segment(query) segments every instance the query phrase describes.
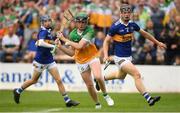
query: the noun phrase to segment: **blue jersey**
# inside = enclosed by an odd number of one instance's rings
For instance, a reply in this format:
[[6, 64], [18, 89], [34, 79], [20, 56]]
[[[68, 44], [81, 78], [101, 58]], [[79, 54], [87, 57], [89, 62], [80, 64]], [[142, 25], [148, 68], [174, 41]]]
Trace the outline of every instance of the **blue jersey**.
[[[44, 64], [48, 64], [54, 62], [53, 56], [52, 55], [50, 51], [51, 51], [51, 48], [47, 48], [38, 46], [37, 48], [36, 55], [34, 59], [36, 61], [39, 63]], [[43, 27], [41, 27], [37, 37], [38, 37], [38, 40], [41, 39], [45, 40], [45, 42], [48, 42], [53, 40], [53, 38], [50, 31], [47, 29]]]
[[114, 55], [118, 56], [119, 57], [127, 57], [131, 56], [131, 43], [133, 35], [134, 30], [135, 31], [139, 31], [140, 29], [140, 28], [137, 24], [133, 22], [130, 22], [126, 25], [124, 24], [119, 20], [115, 22], [111, 27], [108, 33], [108, 35], [112, 37], [113, 38], [114, 48]]

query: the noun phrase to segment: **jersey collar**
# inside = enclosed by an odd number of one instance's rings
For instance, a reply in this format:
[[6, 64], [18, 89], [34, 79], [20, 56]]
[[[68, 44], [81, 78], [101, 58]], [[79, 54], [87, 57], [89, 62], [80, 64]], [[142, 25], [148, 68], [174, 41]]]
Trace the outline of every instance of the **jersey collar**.
[[119, 22], [124, 25], [127, 26], [128, 26], [128, 25], [131, 21], [131, 20], [126, 24], [120, 19], [119, 18]]
[[48, 29], [43, 26], [41, 26], [42, 31], [43, 30], [47, 30], [50, 34], [51, 30], [52, 29]]

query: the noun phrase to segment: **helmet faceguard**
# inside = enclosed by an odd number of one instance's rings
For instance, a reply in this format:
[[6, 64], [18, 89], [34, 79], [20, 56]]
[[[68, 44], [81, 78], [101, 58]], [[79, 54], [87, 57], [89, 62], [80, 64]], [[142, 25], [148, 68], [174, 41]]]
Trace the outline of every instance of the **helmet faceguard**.
[[40, 22], [43, 23], [46, 21], [51, 21], [51, 19], [49, 15], [44, 15], [40, 17]]
[[120, 11], [121, 13], [128, 12], [132, 12], [132, 8], [131, 5], [127, 4], [122, 4], [120, 7]]
[[80, 13], [75, 16], [75, 21], [77, 24], [77, 28], [82, 31], [85, 29], [88, 23], [88, 19], [89, 19], [88, 15], [85, 13]]
[[47, 29], [52, 28], [52, 23], [50, 25], [46, 26], [44, 26], [45, 24], [44, 23], [48, 21], [51, 21], [52, 22], [51, 17], [48, 15], [44, 15], [40, 17], [40, 21], [42, 25], [43, 26], [49, 28]]
[[89, 17], [88, 16], [88, 15], [84, 13], [80, 13], [76, 15], [75, 18], [75, 22], [88, 22]]

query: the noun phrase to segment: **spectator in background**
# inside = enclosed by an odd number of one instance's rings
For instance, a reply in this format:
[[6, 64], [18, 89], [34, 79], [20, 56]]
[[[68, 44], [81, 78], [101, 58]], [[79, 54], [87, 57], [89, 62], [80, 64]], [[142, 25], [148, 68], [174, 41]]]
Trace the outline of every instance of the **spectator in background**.
[[2, 24], [4, 31], [5, 29], [5, 34], [7, 34], [8, 30], [7, 26], [8, 26], [9, 23], [16, 23], [17, 21], [16, 14], [14, 13], [10, 4], [7, 4], [3, 6], [2, 9], [2, 15], [0, 17], [0, 23]]
[[178, 15], [174, 15], [173, 18], [172, 17], [167, 25], [166, 25], [165, 29], [164, 40], [167, 46], [166, 55], [166, 64], [168, 65], [172, 65], [174, 63], [175, 57], [177, 53], [178, 43], [178, 41], [180, 37], [178, 33], [179, 33], [179, 24], [180, 22], [179, 17]]
[[173, 14], [176, 15], [180, 15], [180, 1], [178, 0], [173, 0], [175, 1], [171, 2], [167, 8], [164, 20], [163, 21], [164, 26], [165, 25], [169, 23], [169, 22], [172, 17], [171, 15]]
[[105, 34], [101, 31], [97, 32], [95, 39], [94, 45], [95, 44], [97, 49], [98, 49], [100, 57], [100, 61], [102, 62], [103, 60], [103, 56], [104, 58], [103, 53], [103, 47], [102, 49], [103, 45], [103, 42], [105, 38]]
[[[134, 60], [134, 63], [138, 62], [138, 57], [140, 56], [137, 56], [141, 53], [139, 53], [142, 49], [142, 47], [144, 43], [144, 41], [145, 39], [141, 37], [140, 33], [139, 32], [135, 32], [133, 33], [134, 37], [133, 35], [134, 40], [132, 40], [132, 56]], [[142, 22], [139, 18], [139, 13], [135, 12], [134, 11], [132, 18], [133, 21], [143, 29], [145, 29], [145, 24], [143, 20]]]
[[[140, 37], [138, 40], [139, 46], [140, 46], [138, 50], [137, 49], [138, 53], [139, 56], [138, 57], [138, 62], [141, 64], [155, 64], [156, 62], [156, 48], [155, 48], [153, 43], [148, 40], [144, 38], [142, 38], [141, 34]], [[153, 26], [154, 26], [153, 22], [150, 20], [147, 21], [147, 26], [145, 30], [146, 31], [152, 35], [153, 37], [154, 35]], [[141, 47], [142, 45], [142, 49]]]
[[91, 25], [95, 26], [96, 25], [97, 25], [98, 20], [97, 22], [98, 18], [98, 13], [97, 12], [99, 8], [98, 5], [100, 2], [100, 0], [92, 0], [90, 4], [87, 5], [86, 10], [88, 14], [90, 17], [89, 21]]
[[163, 24], [163, 20], [165, 15], [165, 12], [162, 10], [160, 10], [159, 5], [158, 3], [155, 3], [151, 5], [152, 14], [151, 15], [151, 19], [154, 25], [153, 28], [154, 32], [154, 36], [159, 40], [162, 34], [164, 28]]
[[175, 36], [178, 40], [177, 43], [176, 52], [174, 64], [176, 65], [180, 65], [180, 15], [177, 15], [175, 18], [176, 25], [175, 32]]
[[19, 38], [18, 37], [14, 32], [15, 28], [14, 30], [14, 26], [10, 26], [8, 29], [8, 34], [3, 37], [2, 42], [2, 51], [0, 51], [0, 58], [3, 63], [6, 59], [8, 55], [9, 56], [11, 57], [11, 61], [12, 59], [14, 63], [15, 62], [17, 61], [18, 53], [20, 42]]
[[45, 12], [49, 15], [50, 15], [52, 11], [55, 12], [60, 12], [60, 7], [57, 6], [55, 0], [48, 0], [48, 4], [44, 7]]
[[156, 49], [154, 48], [152, 43], [148, 41], [144, 44], [142, 51], [140, 52], [139, 59], [139, 63], [142, 64], [155, 64], [156, 60]]
[[102, 31], [105, 33], [107, 33], [110, 26], [111, 26], [112, 22], [112, 11], [108, 6], [108, 1], [104, 0], [101, 0], [99, 6], [98, 10], [97, 11], [98, 15], [97, 22], [97, 30]]
[[3, 8], [2, 6], [2, 14], [3, 14], [0, 18], [0, 22], [3, 22], [4, 26], [5, 24], [6, 26], [9, 21], [14, 22], [16, 22], [14, 21], [18, 18], [16, 18], [16, 14], [14, 13], [12, 8], [10, 4], [6, 4]]
[[119, 7], [121, 3], [121, 1], [117, 0], [110, 0], [112, 1], [108, 1], [110, 2], [109, 7], [112, 11], [112, 20], [113, 22], [119, 19]]
[[[147, 23], [147, 22], [150, 18], [151, 11], [149, 7], [147, 5], [146, 7], [145, 0], [139, 0], [137, 7], [134, 9], [134, 12], [138, 12], [139, 14], [139, 18], [142, 22], [143, 20], [143, 23]], [[145, 25], [144, 25], [145, 27], [147, 26]]]
[[20, 16], [20, 22], [21, 20], [24, 24], [24, 40], [25, 38], [24, 43], [24, 45], [27, 45], [28, 40], [30, 39], [31, 35], [34, 31], [38, 31], [39, 27], [38, 16], [38, 10], [36, 9], [36, 5], [34, 0], [31, 0], [24, 2], [24, 7], [21, 15]]
[[28, 41], [27, 46], [27, 50], [25, 54], [23, 60], [25, 61], [23, 62], [31, 63], [33, 60], [35, 56], [37, 47], [36, 46], [35, 44], [37, 40], [37, 32], [33, 32], [30, 40]]

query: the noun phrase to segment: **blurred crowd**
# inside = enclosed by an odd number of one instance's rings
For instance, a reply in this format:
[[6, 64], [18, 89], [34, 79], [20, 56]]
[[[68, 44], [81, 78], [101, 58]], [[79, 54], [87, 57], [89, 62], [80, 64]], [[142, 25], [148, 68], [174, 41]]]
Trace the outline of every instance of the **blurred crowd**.
[[[0, 62], [24, 62], [31, 63], [36, 53], [36, 48], [35, 43], [37, 39], [37, 34], [40, 27], [39, 16], [46, 14], [51, 15], [53, 27], [52, 32], [54, 36], [61, 26], [64, 10], [70, 9], [73, 15], [76, 15], [78, 12], [83, 11], [87, 12], [89, 15], [89, 24], [94, 28], [96, 32], [95, 43], [99, 51], [101, 59], [103, 58], [102, 47], [104, 39], [107, 33], [109, 28], [113, 22], [119, 19], [119, 8], [122, 3], [126, 3], [131, 4], [133, 9], [132, 20], [136, 22], [141, 28], [147, 31], [153, 35], [158, 40], [163, 42], [167, 45], [167, 49], [163, 50], [159, 48], [151, 42], [142, 37], [139, 33], [135, 32], [133, 42], [132, 41], [133, 60], [135, 64], [141, 64], [164, 65], [180, 65], [180, 0], [0, 0]], [[61, 51], [57, 51], [57, 53], [54, 57], [57, 62], [66, 63], [72, 63], [74, 62], [73, 58], [68, 56]], [[69, 33], [75, 26], [74, 22], [67, 23], [63, 32], [67, 37]], [[113, 56], [113, 46], [111, 44], [109, 54]]]

